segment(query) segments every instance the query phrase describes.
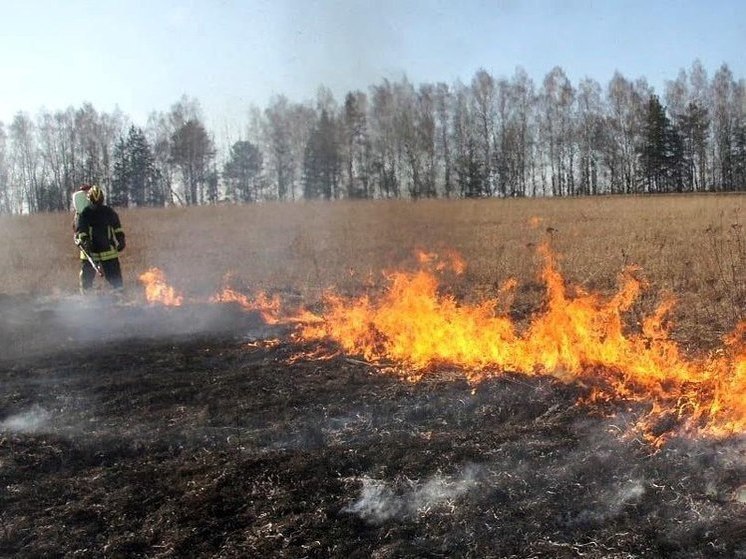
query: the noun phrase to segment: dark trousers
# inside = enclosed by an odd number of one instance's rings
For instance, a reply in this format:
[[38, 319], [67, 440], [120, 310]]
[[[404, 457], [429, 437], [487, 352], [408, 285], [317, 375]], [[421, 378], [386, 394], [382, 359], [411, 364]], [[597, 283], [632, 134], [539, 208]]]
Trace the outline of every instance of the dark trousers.
[[[123, 281], [120, 264], [118, 258], [107, 260], [99, 263], [103, 271], [105, 278], [113, 289], [123, 289]], [[80, 283], [80, 288], [82, 292], [92, 288], [94, 277], [98, 274], [88, 260], [81, 260]]]

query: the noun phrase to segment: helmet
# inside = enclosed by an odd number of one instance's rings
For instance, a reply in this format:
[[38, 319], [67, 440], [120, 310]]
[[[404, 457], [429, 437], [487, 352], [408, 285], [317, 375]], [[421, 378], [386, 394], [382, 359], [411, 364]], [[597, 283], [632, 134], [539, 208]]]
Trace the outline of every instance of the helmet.
[[94, 185], [90, 187], [90, 188], [87, 192], [87, 196], [89, 200], [92, 204], [101, 204], [104, 199], [104, 194], [102, 190], [99, 186]]

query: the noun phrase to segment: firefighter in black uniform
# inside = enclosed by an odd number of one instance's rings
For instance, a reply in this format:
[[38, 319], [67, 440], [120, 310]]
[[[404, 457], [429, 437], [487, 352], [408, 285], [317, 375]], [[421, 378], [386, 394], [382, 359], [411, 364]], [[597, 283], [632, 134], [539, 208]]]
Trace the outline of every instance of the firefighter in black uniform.
[[125, 249], [125, 236], [117, 213], [110, 207], [104, 204], [104, 194], [100, 187], [93, 185], [88, 191], [87, 195], [90, 205], [84, 208], [80, 215], [77, 223], [75, 239], [77, 245], [82, 249], [81, 254], [80, 288], [82, 293], [91, 288], [96, 272], [83, 251], [87, 252], [93, 260], [102, 270], [105, 278], [112, 287], [117, 290], [122, 290], [123, 282], [119, 258], [119, 253]]

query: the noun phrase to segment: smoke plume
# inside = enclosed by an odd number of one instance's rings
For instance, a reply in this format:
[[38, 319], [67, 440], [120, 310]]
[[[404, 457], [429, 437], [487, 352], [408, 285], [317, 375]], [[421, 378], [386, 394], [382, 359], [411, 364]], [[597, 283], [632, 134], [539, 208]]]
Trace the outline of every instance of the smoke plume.
[[421, 483], [404, 478], [391, 483], [366, 477], [361, 478], [362, 488], [359, 499], [344, 509], [345, 512], [356, 514], [368, 522], [378, 523], [397, 518], [409, 518], [423, 514], [435, 507], [455, 507], [454, 501], [478, 485], [479, 467], [471, 465], [465, 468], [459, 476], [444, 476], [438, 473]]
[[0, 431], [23, 433], [35, 433], [43, 430], [51, 418], [51, 414], [46, 410], [38, 406], [35, 406], [28, 410], [8, 417], [0, 423]]

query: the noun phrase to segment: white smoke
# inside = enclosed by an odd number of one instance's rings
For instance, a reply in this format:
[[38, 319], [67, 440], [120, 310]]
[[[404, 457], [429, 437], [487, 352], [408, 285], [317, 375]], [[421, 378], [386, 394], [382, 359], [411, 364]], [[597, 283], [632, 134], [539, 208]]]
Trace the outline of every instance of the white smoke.
[[0, 361], [64, 351], [73, 351], [79, 347], [99, 347], [108, 342], [133, 339], [160, 339], [206, 333], [244, 334], [249, 340], [273, 335], [273, 331], [259, 317], [258, 313], [248, 313], [234, 305], [205, 303], [186, 304], [180, 308], [118, 301], [112, 296], [92, 294], [88, 296], [45, 297], [34, 300], [17, 299], [3, 305], [3, 311], [0, 315]]
[[438, 473], [421, 483], [406, 479], [404, 483], [388, 482], [367, 477], [359, 478], [362, 482], [362, 489], [359, 499], [344, 509], [344, 512], [356, 514], [368, 522], [379, 523], [390, 519], [417, 516], [426, 513], [435, 507], [455, 509], [455, 500], [477, 486], [479, 469], [474, 466], [469, 466], [458, 476], [444, 476]]
[[23, 433], [35, 433], [44, 429], [51, 418], [51, 414], [46, 410], [38, 406], [34, 406], [30, 410], [11, 416], [0, 422], [0, 431]]
[[589, 503], [589, 507], [579, 513], [575, 519], [576, 523], [600, 523], [610, 521], [625, 513], [625, 510], [639, 502], [646, 492], [646, 486], [643, 480], [634, 479], [619, 483], [604, 489], [599, 489], [593, 504]]
[[647, 488], [642, 480], [630, 480], [611, 491], [609, 498], [609, 512], [612, 516], [616, 516], [628, 505], [638, 502], [645, 493]]

